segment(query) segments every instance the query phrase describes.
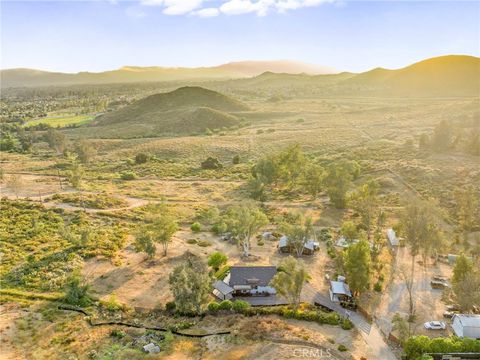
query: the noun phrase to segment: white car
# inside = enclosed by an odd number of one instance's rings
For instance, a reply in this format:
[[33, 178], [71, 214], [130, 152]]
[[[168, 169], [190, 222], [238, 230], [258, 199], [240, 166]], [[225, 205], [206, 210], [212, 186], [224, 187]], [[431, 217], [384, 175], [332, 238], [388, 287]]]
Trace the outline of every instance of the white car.
[[432, 330], [442, 330], [446, 329], [446, 326], [444, 322], [438, 321], [431, 321], [424, 323], [424, 325], [425, 329]]

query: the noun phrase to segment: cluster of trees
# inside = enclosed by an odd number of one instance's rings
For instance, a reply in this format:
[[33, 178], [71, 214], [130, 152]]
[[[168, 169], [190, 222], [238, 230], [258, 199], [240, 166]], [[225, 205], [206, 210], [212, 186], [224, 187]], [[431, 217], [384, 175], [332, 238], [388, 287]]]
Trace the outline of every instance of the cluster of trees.
[[441, 122], [436, 125], [430, 137], [428, 134], [421, 134], [419, 141], [419, 148], [430, 149], [439, 152], [443, 152], [454, 149], [458, 149], [472, 155], [479, 156], [480, 154], [480, 130], [478, 127], [474, 128], [468, 128], [464, 129], [460, 127], [454, 127], [452, 123], [443, 119]]
[[267, 192], [274, 189], [295, 190], [304, 192], [315, 198], [323, 191], [327, 192], [332, 203], [339, 208], [345, 208], [347, 200], [347, 193], [351, 185], [352, 180], [358, 178], [360, 171], [360, 167], [358, 163], [354, 161], [342, 160], [323, 166], [320, 165], [307, 158], [303, 151], [299, 145], [292, 145], [278, 153], [267, 155], [257, 161], [252, 170], [252, 177], [248, 184], [252, 198], [262, 200], [266, 199]]
[[149, 259], [153, 259], [156, 253], [156, 245], [160, 244], [163, 251], [163, 256], [167, 255], [168, 248], [173, 236], [178, 231], [178, 224], [175, 216], [171, 209], [168, 208], [166, 204], [157, 204], [150, 207], [149, 212], [144, 219], [144, 223], [137, 228], [135, 239], [135, 248], [137, 252], [145, 252]]

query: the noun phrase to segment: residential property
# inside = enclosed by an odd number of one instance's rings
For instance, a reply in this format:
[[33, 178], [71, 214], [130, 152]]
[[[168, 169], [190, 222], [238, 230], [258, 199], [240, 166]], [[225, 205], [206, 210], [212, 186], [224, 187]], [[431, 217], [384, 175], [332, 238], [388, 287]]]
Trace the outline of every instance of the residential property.
[[352, 297], [351, 291], [346, 283], [342, 281], [330, 281], [330, 290], [329, 288], [330, 297], [331, 301], [335, 302], [339, 302], [350, 301]]
[[[293, 246], [289, 243], [288, 238], [288, 237], [284, 235], [280, 238], [278, 246], [279, 250], [283, 253], [291, 253], [295, 252], [295, 250]], [[316, 251], [319, 249], [319, 243], [312, 240], [309, 240], [305, 243], [303, 251], [302, 255], [303, 254], [308, 255], [312, 255]]]
[[275, 266], [232, 266], [229, 273], [223, 281], [217, 281], [214, 285], [214, 289], [213, 294], [221, 300], [231, 299], [235, 297], [254, 296], [264, 296], [275, 295], [276, 291], [273, 287], [269, 285], [277, 270]]
[[468, 314], [455, 314], [452, 318], [452, 325], [451, 325], [456, 336], [461, 337], [467, 337], [476, 339], [480, 339], [480, 315]]

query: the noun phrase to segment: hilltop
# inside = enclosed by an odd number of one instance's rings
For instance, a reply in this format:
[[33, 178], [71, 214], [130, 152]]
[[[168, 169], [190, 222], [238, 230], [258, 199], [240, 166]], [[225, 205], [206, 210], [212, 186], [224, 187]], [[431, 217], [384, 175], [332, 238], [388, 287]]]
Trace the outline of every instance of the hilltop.
[[98, 133], [104, 131], [109, 132], [124, 133], [131, 137], [149, 135], [178, 134], [189, 134], [203, 132], [207, 129], [214, 129], [233, 126], [240, 124], [240, 119], [229, 112], [235, 112], [249, 110], [248, 106], [239, 101], [215, 91], [200, 87], [182, 87], [170, 92], [155, 94], [142, 99], [124, 107], [96, 118], [92, 125], [99, 128]]
[[344, 85], [350, 86], [352, 85], [365, 87], [369, 90], [386, 92], [387, 94], [406, 95], [449, 96], [476, 96], [480, 95], [480, 58], [471, 56], [455, 55], [451, 55], [427, 59], [397, 70], [391, 70], [379, 68], [363, 73], [357, 75], [349, 79], [345, 80]]

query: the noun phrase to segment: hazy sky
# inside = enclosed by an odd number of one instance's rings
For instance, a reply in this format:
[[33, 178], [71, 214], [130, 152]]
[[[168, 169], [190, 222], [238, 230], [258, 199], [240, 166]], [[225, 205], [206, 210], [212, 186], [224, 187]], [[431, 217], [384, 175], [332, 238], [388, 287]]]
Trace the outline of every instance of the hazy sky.
[[153, 66], [208, 66], [238, 60], [257, 60], [290, 59], [334, 67], [340, 70], [361, 71], [377, 67], [398, 68], [425, 58], [448, 54], [467, 54], [480, 56], [480, 2], [438, 1], [376, 1], [278, 0], [184, 0], [94, 1], [1, 1], [1, 68], [25, 67], [68, 72], [85, 71], [99, 71], [118, 68], [124, 65]]

